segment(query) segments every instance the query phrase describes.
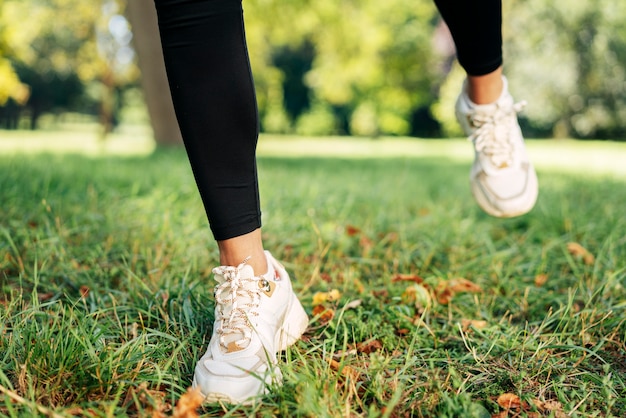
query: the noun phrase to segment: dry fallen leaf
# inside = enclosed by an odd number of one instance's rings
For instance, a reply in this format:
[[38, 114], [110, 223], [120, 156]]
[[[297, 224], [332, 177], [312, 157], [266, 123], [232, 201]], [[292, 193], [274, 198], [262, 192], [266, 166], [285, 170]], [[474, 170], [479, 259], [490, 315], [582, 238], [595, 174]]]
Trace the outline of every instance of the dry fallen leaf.
[[336, 289], [334, 289], [328, 292], [318, 292], [314, 294], [313, 299], [313, 304], [314, 306], [319, 305], [321, 305], [328, 301], [335, 301], [339, 299], [341, 295], [339, 291]]
[[557, 401], [551, 400], [545, 402], [538, 400], [534, 400], [533, 402], [536, 407], [542, 412], [552, 413], [555, 416], [553, 417], [560, 418], [568, 416], [563, 412], [561, 403]]
[[359, 380], [360, 374], [354, 368], [344, 365], [343, 367], [338, 361], [330, 359], [329, 362], [332, 369], [341, 373], [345, 377], [355, 381]]
[[320, 273], [320, 277], [324, 282], [329, 283], [332, 281], [332, 276], [330, 274], [326, 273]]
[[571, 242], [567, 244], [568, 252], [573, 256], [577, 258], [582, 259], [586, 265], [593, 265], [595, 261], [595, 256], [580, 244], [575, 242]]
[[362, 235], [359, 241], [359, 243], [360, 247], [364, 249], [365, 251], [369, 251], [375, 244], [373, 240], [364, 235]]
[[383, 347], [382, 343], [378, 340], [377, 339], [373, 339], [358, 344], [356, 348], [358, 352], [366, 354], [371, 354], [369, 353], [375, 352], [382, 349]]
[[53, 298], [54, 297], [54, 293], [50, 292], [45, 292], [47, 293], [38, 293], [37, 296], [38, 300], [41, 302], [47, 301]]
[[461, 322], [462, 328], [465, 332], [466, 331], [471, 327], [478, 329], [483, 329], [488, 325], [487, 321], [481, 320], [476, 320], [462, 319]]
[[142, 409], [152, 417], [155, 418], [162, 418], [166, 417], [166, 412], [169, 412], [172, 408], [171, 404], [165, 401], [167, 396], [165, 391], [154, 389], [149, 389], [147, 382], [142, 382], [138, 387], [130, 387], [123, 402], [123, 405], [132, 410]]
[[82, 285], [79, 290], [81, 297], [81, 298], [85, 298], [89, 295], [90, 289], [88, 286], [84, 285]]
[[347, 235], [349, 236], [353, 236], [358, 234], [362, 231], [359, 228], [351, 225], [347, 225], [345, 229]]
[[519, 409], [521, 406], [521, 399], [517, 395], [509, 393], [504, 393], [498, 397], [497, 402], [499, 406], [505, 409]]
[[438, 284], [436, 290], [437, 299], [440, 304], [447, 304], [451, 301], [455, 294], [464, 292], [475, 293], [483, 292], [481, 287], [466, 279], [462, 278], [457, 278], [449, 281], [443, 281]]
[[391, 281], [394, 283], [397, 282], [409, 281], [418, 284], [422, 284], [424, 280], [419, 276], [417, 275], [401, 274], [397, 274], [397, 275], [393, 277]]
[[330, 309], [327, 308], [322, 305], [315, 305], [311, 313], [315, 316], [319, 316], [319, 319], [322, 324], [325, 324], [331, 321], [334, 317], [334, 310]]
[[543, 273], [536, 275], [534, 280], [535, 286], [540, 287], [544, 285], [547, 281], [548, 279], [548, 275]]
[[172, 416], [175, 418], [194, 418], [198, 417], [197, 410], [202, 404], [204, 397], [198, 388], [189, 388], [186, 393], [181, 396], [177, 403]]
[[418, 284], [414, 284], [407, 287], [401, 296], [404, 303], [410, 304], [414, 304], [417, 309], [424, 309], [432, 307], [432, 300], [431, 296], [429, 292], [423, 285]]
[[406, 328], [401, 328], [396, 331], [396, 334], [399, 336], [405, 336], [409, 334], [410, 334], [410, 330]]

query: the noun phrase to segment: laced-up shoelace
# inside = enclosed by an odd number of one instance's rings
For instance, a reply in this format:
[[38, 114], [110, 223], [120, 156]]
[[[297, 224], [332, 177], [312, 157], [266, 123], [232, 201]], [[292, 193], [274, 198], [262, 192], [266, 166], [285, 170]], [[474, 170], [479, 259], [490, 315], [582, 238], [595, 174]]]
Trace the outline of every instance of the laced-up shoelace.
[[525, 106], [527, 102], [523, 101], [513, 104], [511, 107], [503, 108], [498, 107], [495, 112], [489, 114], [475, 113], [470, 116], [470, 123], [476, 130], [467, 138], [474, 143], [476, 151], [488, 156], [494, 166], [499, 168], [503, 168], [512, 165], [513, 145], [511, 141], [510, 130], [516, 119], [518, 114]]
[[[250, 321], [250, 316], [258, 316], [257, 308], [260, 302], [260, 289], [255, 278], [241, 278], [241, 270], [248, 260], [248, 258], [236, 267], [228, 266], [221, 266], [213, 269], [213, 273], [223, 277], [224, 281], [216, 286], [214, 293], [219, 315], [220, 325], [217, 331], [221, 347], [228, 351], [234, 351], [228, 346], [234, 343], [237, 349], [242, 349], [248, 346], [251, 340], [252, 328]], [[226, 337], [240, 335], [243, 337], [236, 339], [231, 339]]]

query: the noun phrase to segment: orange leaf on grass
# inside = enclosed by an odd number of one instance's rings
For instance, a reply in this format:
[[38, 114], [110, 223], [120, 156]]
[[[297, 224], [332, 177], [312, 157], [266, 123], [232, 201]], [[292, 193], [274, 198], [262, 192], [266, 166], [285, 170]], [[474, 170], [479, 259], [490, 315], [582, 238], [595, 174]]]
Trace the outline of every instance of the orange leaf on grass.
[[427, 289], [423, 285], [417, 284], [412, 284], [406, 288], [401, 297], [404, 303], [416, 305], [414, 306], [418, 309], [424, 309], [432, 307], [432, 299], [431, 295]]
[[330, 309], [327, 308], [322, 305], [318, 305], [313, 308], [312, 313], [315, 316], [319, 316], [320, 322], [324, 324], [325, 324], [331, 321], [334, 317], [334, 310]]
[[85, 298], [89, 295], [90, 289], [88, 286], [84, 285], [82, 285], [79, 290], [81, 297], [81, 298]]
[[568, 252], [573, 256], [577, 258], [582, 259], [586, 265], [593, 265], [595, 261], [595, 256], [580, 244], [576, 242], [569, 242], [567, 245]]
[[175, 418], [194, 418], [198, 417], [197, 410], [202, 404], [204, 397], [198, 388], [189, 388], [186, 393], [181, 396], [177, 403], [172, 416]]
[[359, 241], [359, 243], [360, 247], [367, 251], [371, 249], [374, 245], [374, 241], [371, 240], [371, 239], [364, 235], [362, 235]]
[[540, 287], [544, 285], [548, 280], [548, 275], [543, 273], [536, 275], [534, 280], [535, 286]]
[[145, 416], [150, 416], [154, 418], [163, 418], [167, 416], [166, 413], [172, 410], [172, 405], [168, 402], [166, 402], [167, 396], [166, 392], [164, 390], [154, 389], [150, 389], [147, 382], [143, 382], [138, 386], [133, 386], [129, 387], [122, 405], [129, 409], [129, 412], [138, 412], [138, 409], [143, 409]]
[[362, 232], [361, 231], [358, 227], [356, 227], [351, 225], [347, 225], [345, 228], [346, 234], [349, 236], [354, 236]]
[[519, 409], [522, 404], [521, 399], [517, 395], [510, 393], [505, 393], [498, 396], [497, 402], [499, 406], [505, 409]]
[[410, 330], [406, 328], [403, 328], [396, 330], [396, 335], [400, 336], [402, 337], [410, 334]]
[[373, 340], [366, 341], [358, 344], [356, 348], [358, 352], [365, 354], [369, 354], [373, 352], [375, 352], [382, 349], [383, 347], [382, 342], [376, 339], [371, 339]]
[[360, 373], [350, 366], [345, 366], [347, 365], [342, 366], [338, 361], [331, 359], [329, 362], [332, 369], [336, 371], [341, 373], [341, 375], [354, 381], [359, 381]]
[[440, 304], [448, 304], [457, 293], [478, 293], [482, 292], [482, 288], [476, 284], [464, 278], [457, 278], [449, 281], [443, 281], [438, 284], [436, 290], [437, 299]]
[[399, 282], [403, 282], [407, 281], [416, 283], [417, 284], [422, 284], [424, 280], [419, 276], [417, 275], [402, 274], [398, 274], [393, 277], [391, 281], [394, 283]]

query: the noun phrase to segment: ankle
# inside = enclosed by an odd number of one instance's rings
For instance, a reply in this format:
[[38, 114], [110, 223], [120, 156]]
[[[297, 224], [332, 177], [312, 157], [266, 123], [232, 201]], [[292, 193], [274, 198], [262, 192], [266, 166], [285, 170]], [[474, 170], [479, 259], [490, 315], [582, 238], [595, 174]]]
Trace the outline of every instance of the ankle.
[[246, 264], [252, 267], [256, 276], [264, 274], [268, 271], [267, 259], [263, 248], [260, 228], [250, 233], [222, 241], [218, 241], [218, 245], [220, 253], [220, 264], [227, 266], [237, 266], [247, 259]]
[[493, 72], [485, 75], [477, 76], [467, 76], [467, 93], [471, 102], [478, 105], [488, 104], [493, 103], [499, 99], [505, 87], [505, 83], [502, 74], [502, 67]]

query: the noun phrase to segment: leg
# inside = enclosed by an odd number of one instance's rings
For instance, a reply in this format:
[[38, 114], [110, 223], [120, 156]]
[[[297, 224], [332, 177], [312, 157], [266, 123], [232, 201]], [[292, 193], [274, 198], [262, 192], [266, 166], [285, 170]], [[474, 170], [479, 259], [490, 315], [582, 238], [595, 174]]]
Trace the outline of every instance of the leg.
[[[219, 245], [221, 261], [235, 266], [250, 255], [249, 264], [259, 273], [264, 273], [267, 268], [260, 236], [261, 219], [255, 157], [258, 129], [255, 93], [249, 65], [241, 14], [241, 2], [236, 0], [195, 1], [191, 0], [157, 0], [156, 4], [166, 67], [174, 104], [185, 145], [213, 234]], [[239, 250], [247, 252], [242, 257]]]
[[193, 384], [201, 390], [207, 401], [248, 402], [266, 391], [266, 386], [279, 376], [276, 353], [296, 341], [307, 327], [308, 319], [292, 289], [289, 277], [283, 267], [262, 248], [260, 210], [255, 156], [258, 131], [256, 100], [244, 32], [241, 0], [155, 0], [166, 68], [175, 109], [186, 149], [214, 236], [218, 243], [221, 266], [213, 269], [217, 285], [215, 289], [215, 322], [208, 349], [196, 366]]
[[502, 78], [502, 67], [498, 67], [496, 70], [484, 75], [467, 75], [467, 90], [470, 100], [474, 103], [479, 105], [493, 103], [499, 98], [504, 88], [504, 84]]
[[502, 16], [501, 0], [484, 0], [480, 1], [462, 0], [434, 0], [443, 18], [447, 23], [453, 37], [457, 50], [457, 55], [459, 62], [468, 75], [468, 95], [475, 104], [487, 104], [496, 101], [502, 92], [503, 86], [501, 75], [503, 59], [502, 52], [502, 36], [501, 32]]
[[502, 16], [501, 0], [434, 0], [438, 10], [450, 29], [457, 51], [457, 57], [461, 65], [469, 75], [479, 76], [491, 73], [501, 67], [503, 62], [502, 51], [502, 36], [501, 32]]
[[506, 78], [502, 74], [502, 13], [501, 0], [434, 0], [449, 28], [455, 43], [459, 62], [466, 72], [467, 77], [456, 105], [457, 119], [475, 147], [475, 158], [470, 174], [473, 195], [481, 208], [491, 215], [499, 217], [509, 217], [521, 215], [531, 210], [536, 201], [538, 191], [537, 178], [533, 167], [528, 158], [517, 117], [522, 105], [515, 104], [508, 90]]

